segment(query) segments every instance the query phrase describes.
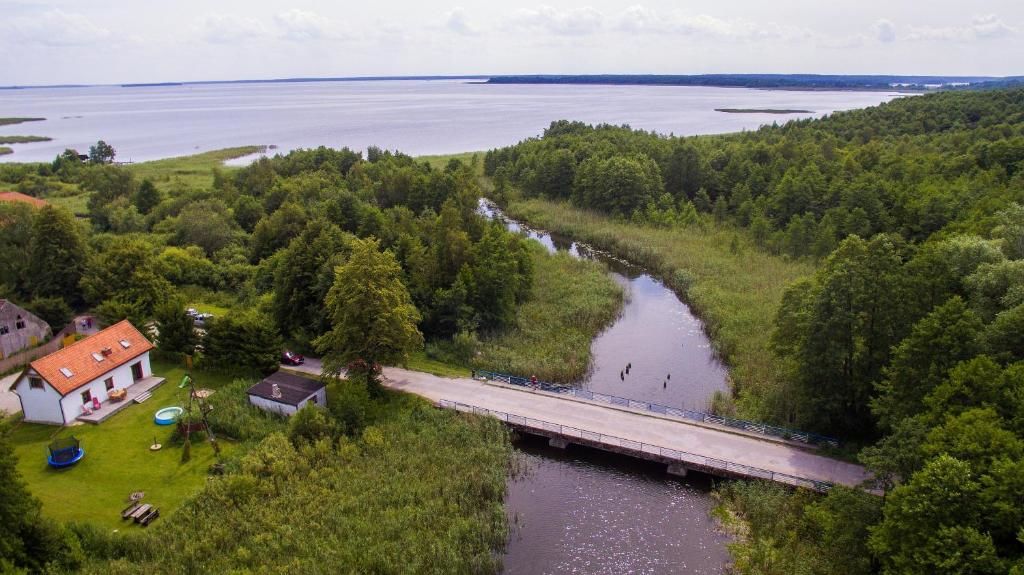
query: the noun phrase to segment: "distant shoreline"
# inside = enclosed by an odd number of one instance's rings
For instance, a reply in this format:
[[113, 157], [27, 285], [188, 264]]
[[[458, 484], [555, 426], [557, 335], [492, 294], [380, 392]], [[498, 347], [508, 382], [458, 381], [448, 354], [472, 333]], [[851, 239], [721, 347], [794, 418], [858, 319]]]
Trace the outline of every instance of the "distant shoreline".
[[716, 108], [715, 111], [724, 113], [745, 114], [755, 114], [759, 113], [776, 114], [791, 114], [814, 113], [812, 110], [798, 109], [770, 109], [748, 108]]
[[655, 74], [529, 75], [433, 75], [322, 77], [145, 82], [129, 82], [113, 84], [0, 85], [0, 90], [15, 90], [49, 88], [121, 87], [130, 89], [227, 84], [264, 84], [287, 83], [397, 81], [447, 81], [460, 80], [475, 84], [563, 84], [726, 87], [808, 91], [824, 90], [847, 91], [884, 91], [917, 92], [941, 89], [966, 89], [1004, 87], [1024, 84], [1024, 76], [995, 77], [991, 76], [907, 76], [885, 75], [787, 74], [717, 74], [683, 75]]

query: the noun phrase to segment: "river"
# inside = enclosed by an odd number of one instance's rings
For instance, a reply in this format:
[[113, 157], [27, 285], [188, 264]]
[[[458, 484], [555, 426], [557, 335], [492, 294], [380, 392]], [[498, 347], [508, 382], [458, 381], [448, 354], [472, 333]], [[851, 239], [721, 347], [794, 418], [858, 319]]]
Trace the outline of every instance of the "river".
[[[651, 86], [493, 85], [458, 80], [404, 80], [242, 84], [189, 84], [168, 86], [41, 88], [0, 90], [0, 117], [41, 117], [47, 120], [0, 127], [0, 135], [30, 135], [50, 137], [53, 141], [11, 145], [14, 154], [0, 155], [0, 161], [49, 161], [68, 147], [84, 152], [101, 138], [117, 149], [119, 161], [141, 161], [192, 154], [221, 148], [259, 144], [277, 146], [278, 151], [322, 145], [362, 150], [371, 145], [415, 155], [456, 153], [501, 147], [538, 134], [554, 120], [567, 119], [596, 123], [629, 124], [637, 128], [684, 135], [732, 132], [796, 118], [816, 117], [838, 110], [867, 107], [897, 97], [892, 92], [778, 91], [730, 88]], [[804, 109], [812, 112], [788, 115], [722, 113], [714, 108], [771, 108]]]
[[[693, 472], [685, 480], [669, 476], [663, 466], [574, 446], [560, 451], [537, 439], [523, 438], [516, 445], [525, 472], [509, 480], [506, 507], [513, 528], [504, 560], [507, 574], [573, 573], [584, 574], [623, 573], [674, 573], [721, 574], [728, 561], [727, 538], [717, 530], [711, 517], [710, 478]], [[508, 218], [494, 205], [482, 199], [479, 209], [485, 216], [503, 221], [508, 229], [523, 234], [545, 246], [551, 252], [564, 251], [578, 258], [605, 262], [613, 279], [627, 291], [621, 315], [592, 341], [592, 368], [579, 385], [598, 392], [696, 410], [706, 409], [714, 391], [728, 391], [726, 367], [717, 358], [699, 320], [671, 289], [642, 269], [581, 243], [531, 228]]]

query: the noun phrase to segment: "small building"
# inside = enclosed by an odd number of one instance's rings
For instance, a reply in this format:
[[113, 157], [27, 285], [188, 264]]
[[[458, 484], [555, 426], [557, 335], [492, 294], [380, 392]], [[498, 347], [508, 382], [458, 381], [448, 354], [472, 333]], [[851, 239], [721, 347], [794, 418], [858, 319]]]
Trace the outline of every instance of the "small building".
[[25, 421], [31, 422], [67, 425], [84, 416], [91, 415], [94, 410], [109, 413], [117, 410], [101, 407], [109, 401], [111, 392], [118, 396], [122, 395], [120, 390], [134, 387], [150, 389], [164, 380], [152, 376], [149, 353], [154, 347], [130, 322], [124, 320], [55, 352], [34, 361], [17, 378], [11, 388], [19, 397]]
[[266, 411], [290, 416], [309, 403], [322, 406], [326, 406], [326, 384], [318, 380], [304, 377], [287, 372], [278, 371], [248, 389], [249, 402]]
[[48, 339], [52, 334], [51, 327], [43, 320], [6, 299], [0, 299], [0, 355], [0, 359], [6, 358], [27, 348], [33, 347]]

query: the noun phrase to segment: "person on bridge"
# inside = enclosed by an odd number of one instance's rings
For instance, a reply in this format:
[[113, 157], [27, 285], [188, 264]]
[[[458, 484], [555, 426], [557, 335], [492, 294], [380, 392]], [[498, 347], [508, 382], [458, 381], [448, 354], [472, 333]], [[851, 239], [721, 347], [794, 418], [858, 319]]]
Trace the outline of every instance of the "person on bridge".
[[530, 381], [533, 388], [537, 388], [538, 384], [538, 380], [536, 376], [537, 375], [531, 375]]

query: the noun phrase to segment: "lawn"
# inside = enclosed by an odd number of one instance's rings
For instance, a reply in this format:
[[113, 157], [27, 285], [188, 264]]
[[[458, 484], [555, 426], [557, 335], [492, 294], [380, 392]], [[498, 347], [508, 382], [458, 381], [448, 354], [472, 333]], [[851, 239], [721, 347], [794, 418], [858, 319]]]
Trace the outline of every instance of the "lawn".
[[451, 159], [455, 159], [459, 160], [465, 164], [471, 165], [475, 155], [480, 172], [482, 175], [482, 166], [485, 150], [478, 152], [468, 152], [452, 154], [438, 155], [431, 155], [417, 156], [416, 160], [422, 162], [427, 162], [432, 168], [439, 169], [444, 169]]
[[[33, 494], [42, 501], [44, 514], [63, 521], [78, 520], [116, 529], [131, 526], [120, 519], [119, 512], [127, 506], [126, 499], [132, 491], [145, 491], [145, 501], [160, 508], [162, 518], [167, 518], [185, 499], [205, 484], [208, 468], [215, 460], [211, 447], [206, 442], [193, 444], [191, 462], [180, 464], [182, 447], [168, 444], [173, 426], [156, 426], [152, 415], [162, 407], [181, 404], [186, 394], [176, 386], [184, 374], [183, 367], [153, 361], [154, 374], [167, 378], [167, 382], [155, 390], [151, 399], [142, 404], [131, 405], [99, 425], [86, 424], [62, 428], [53, 426], [22, 423], [11, 433], [19, 469]], [[51, 469], [46, 462], [46, 448], [53, 437], [73, 435], [79, 439], [86, 455], [77, 465], [63, 470]], [[195, 377], [198, 387], [216, 389], [230, 382], [233, 377], [198, 373]], [[230, 456], [240, 446], [222, 441], [224, 456]], [[149, 447], [155, 439], [165, 447], [152, 453]]]

